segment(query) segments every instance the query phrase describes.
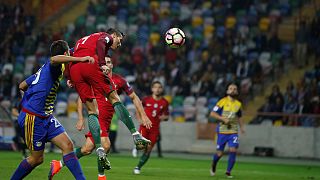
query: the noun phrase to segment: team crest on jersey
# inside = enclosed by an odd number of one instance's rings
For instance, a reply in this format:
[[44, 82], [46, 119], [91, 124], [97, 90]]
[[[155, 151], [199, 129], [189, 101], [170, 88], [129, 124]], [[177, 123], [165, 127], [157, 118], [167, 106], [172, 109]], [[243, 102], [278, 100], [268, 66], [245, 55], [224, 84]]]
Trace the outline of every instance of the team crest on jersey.
[[41, 147], [42, 143], [43, 142], [36, 142], [36, 146], [39, 147]]
[[154, 108], [157, 108], [158, 106], [157, 102], [155, 105], [154, 103]]
[[110, 40], [109, 37], [105, 37], [106, 43], [109, 43]]

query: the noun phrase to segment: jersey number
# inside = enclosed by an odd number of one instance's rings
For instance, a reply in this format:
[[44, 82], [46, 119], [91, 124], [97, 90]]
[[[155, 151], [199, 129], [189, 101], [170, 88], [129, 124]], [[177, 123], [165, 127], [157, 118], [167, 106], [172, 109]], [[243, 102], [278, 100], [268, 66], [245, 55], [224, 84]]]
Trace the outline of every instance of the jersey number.
[[152, 117], [156, 117], [157, 113], [156, 109], [155, 111], [154, 109], [152, 112]]
[[237, 144], [238, 142], [238, 137], [233, 137], [233, 143]]
[[39, 80], [41, 71], [42, 71], [42, 66], [37, 72], [35, 75], [36, 76], [35, 80], [32, 81], [32, 85], [37, 84]]
[[81, 42], [82, 45], [83, 44], [84, 44], [89, 37], [90, 36], [86, 36], [82, 38], [81, 38], [79, 42], [76, 47], [76, 50]]
[[52, 123], [54, 123], [56, 129], [57, 128], [61, 126], [61, 125], [57, 119], [53, 118], [49, 121]]

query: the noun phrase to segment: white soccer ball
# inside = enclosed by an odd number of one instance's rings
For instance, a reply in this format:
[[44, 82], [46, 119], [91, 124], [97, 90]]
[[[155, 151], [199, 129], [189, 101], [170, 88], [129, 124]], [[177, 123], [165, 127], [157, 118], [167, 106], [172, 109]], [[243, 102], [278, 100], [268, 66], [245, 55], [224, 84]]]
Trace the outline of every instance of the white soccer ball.
[[165, 34], [165, 40], [167, 45], [172, 48], [178, 48], [182, 46], [185, 42], [186, 36], [185, 38], [185, 34], [181, 29], [177, 28], [172, 28], [168, 30]]

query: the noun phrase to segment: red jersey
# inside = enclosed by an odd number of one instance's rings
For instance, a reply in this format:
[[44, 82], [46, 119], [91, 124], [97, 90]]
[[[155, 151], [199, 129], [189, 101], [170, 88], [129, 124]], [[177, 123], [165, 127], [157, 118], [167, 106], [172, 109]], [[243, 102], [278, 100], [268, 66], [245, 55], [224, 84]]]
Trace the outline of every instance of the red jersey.
[[[111, 77], [111, 78], [113, 82], [118, 95], [119, 95], [124, 92], [128, 95], [132, 94], [133, 93], [133, 89], [127, 81], [121, 76], [117, 74], [113, 73]], [[113, 108], [111, 103], [103, 96], [100, 94], [99, 93], [96, 97], [96, 99], [99, 107], [100, 102], [101, 103], [106, 103], [105, 105], [109, 107]]]
[[73, 56], [77, 57], [88, 56], [94, 57], [97, 62], [98, 62], [99, 66], [105, 65], [106, 64], [105, 59], [108, 53], [109, 48], [110, 48], [113, 43], [113, 39], [111, 35], [110, 35], [105, 32], [99, 32], [84, 37], [78, 40], [74, 48], [74, 52]]
[[158, 118], [162, 115], [169, 115], [169, 105], [168, 101], [164, 98], [159, 99], [161, 100], [156, 100], [151, 96], [147, 96], [142, 99], [142, 103], [147, 116], [151, 120], [152, 124], [152, 128], [156, 128], [158, 129], [160, 125], [160, 118]]

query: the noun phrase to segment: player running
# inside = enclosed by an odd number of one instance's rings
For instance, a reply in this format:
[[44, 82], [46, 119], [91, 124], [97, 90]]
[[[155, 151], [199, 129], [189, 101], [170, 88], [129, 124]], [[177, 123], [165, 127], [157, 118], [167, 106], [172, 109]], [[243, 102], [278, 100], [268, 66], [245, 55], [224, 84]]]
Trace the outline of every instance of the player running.
[[[137, 114], [142, 120], [144, 122], [148, 122], [146, 127], [151, 128], [151, 122], [144, 111], [141, 102], [139, 98], [133, 90], [129, 83], [121, 76], [112, 72], [113, 66], [112, 62], [110, 57], [105, 57], [106, 65], [109, 70], [109, 75], [112, 81], [114, 82], [117, 93], [120, 94], [124, 92], [131, 98], [136, 108]], [[106, 99], [103, 95], [98, 94], [96, 97], [99, 113], [99, 122], [101, 130], [101, 139], [102, 147], [104, 148], [105, 152], [109, 153], [110, 149], [110, 141], [108, 135], [109, 129], [113, 115], [114, 115], [114, 110], [112, 104], [108, 101]], [[84, 156], [91, 154], [95, 147], [91, 131], [86, 134], [86, 140], [85, 144], [81, 147], [76, 149], [75, 152], [78, 159]], [[76, 129], [80, 131], [84, 129], [84, 123], [85, 123], [82, 112], [83, 107], [80, 98], [78, 100], [78, 115], [79, 119], [76, 125]], [[63, 165], [63, 161], [53, 160], [51, 164], [54, 170], [54, 175], [59, 172]], [[104, 169], [100, 167], [98, 170], [98, 179], [102, 180], [106, 179], [104, 172]], [[111, 168], [110, 162], [107, 168], [107, 170]]]
[[151, 140], [151, 144], [145, 149], [143, 154], [140, 158], [138, 165], [134, 168], [133, 173], [136, 174], [140, 174], [140, 171], [142, 167], [148, 160], [153, 147], [157, 141], [160, 134], [160, 122], [163, 121], [167, 121], [169, 117], [169, 108], [168, 110], [169, 105], [168, 101], [162, 96], [163, 90], [162, 84], [158, 81], [154, 81], [151, 86], [152, 95], [146, 97], [142, 100], [145, 112], [151, 121], [153, 126], [149, 129], [145, 126], [144, 125], [140, 125], [140, 129], [139, 130], [142, 135], [147, 138]]
[[238, 92], [237, 85], [232, 83], [227, 86], [226, 95], [225, 97], [218, 101], [216, 105], [211, 112], [210, 116], [220, 121], [220, 122], [217, 128], [218, 139], [217, 140], [217, 150], [216, 154], [214, 154], [212, 162], [212, 166], [210, 172], [211, 176], [214, 176], [216, 171], [216, 167], [219, 160], [223, 155], [223, 152], [226, 144], [228, 143], [229, 149], [229, 156], [227, 169], [226, 174], [228, 178], [234, 178], [231, 175], [231, 171], [235, 163], [236, 159], [236, 155], [237, 149], [239, 145], [238, 134], [238, 124], [240, 125], [240, 129], [241, 133], [245, 133], [243, 123], [241, 119], [242, 113], [241, 109], [242, 105], [236, 98], [238, 96]]
[[40, 68], [36, 74], [30, 76], [19, 85], [20, 90], [25, 92], [21, 102], [22, 110], [19, 115], [18, 121], [24, 135], [24, 139], [31, 155], [22, 161], [12, 176], [11, 179], [15, 180], [22, 179], [28, 175], [34, 168], [42, 163], [44, 158], [44, 150], [46, 141], [50, 141], [62, 150], [63, 160], [66, 165], [76, 179], [85, 179], [83, 172], [76, 156], [73, 150], [73, 144], [62, 125], [59, 122], [52, 114], [56, 98], [60, 80], [62, 79], [65, 66], [64, 63], [71, 62], [83, 62], [88, 61], [93, 64], [94, 59], [88, 56], [86, 57], [74, 57], [64, 56], [63, 54], [69, 55], [69, 48], [67, 42], [60, 40], [53, 42], [50, 48], [51, 58]]
[[89, 129], [92, 134], [96, 148], [97, 146], [98, 162], [99, 160], [98, 166], [102, 166], [104, 169], [108, 169], [108, 164], [103, 147], [101, 147], [100, 130], [98, 119], [98, 113], [97, 108], [94, 102], [95, 96], [102, 95], [106, 97], [111, 104], [112, 104], [117, 115], [130, 131], [133, 137], [134, 142], [139, 149], [145, 149], [150, 142], [150, 141], [141, 136], [141, 135], [136, 129], [129, 114], [129, 113], [121, 102], [119, 97], [115, 89], [114, 84], [108, 74], [109, 69], [106, 65], [105, 58], [107, 55], [109, 48], [114, 50], [121, 46], [123, 35], [120, 31], [111, 28], [105, 32], [94, 33], [78, 40], [75, 46], [73, 56], [77, 57], [85, 55], [91, 56], [95, 59], [95, 63], [91, 65], [84, 65], [80, 63], [74, 63], [70, 65], [70, 77], [82, 101], [86, 105], [88, 112], [88, 119]]

